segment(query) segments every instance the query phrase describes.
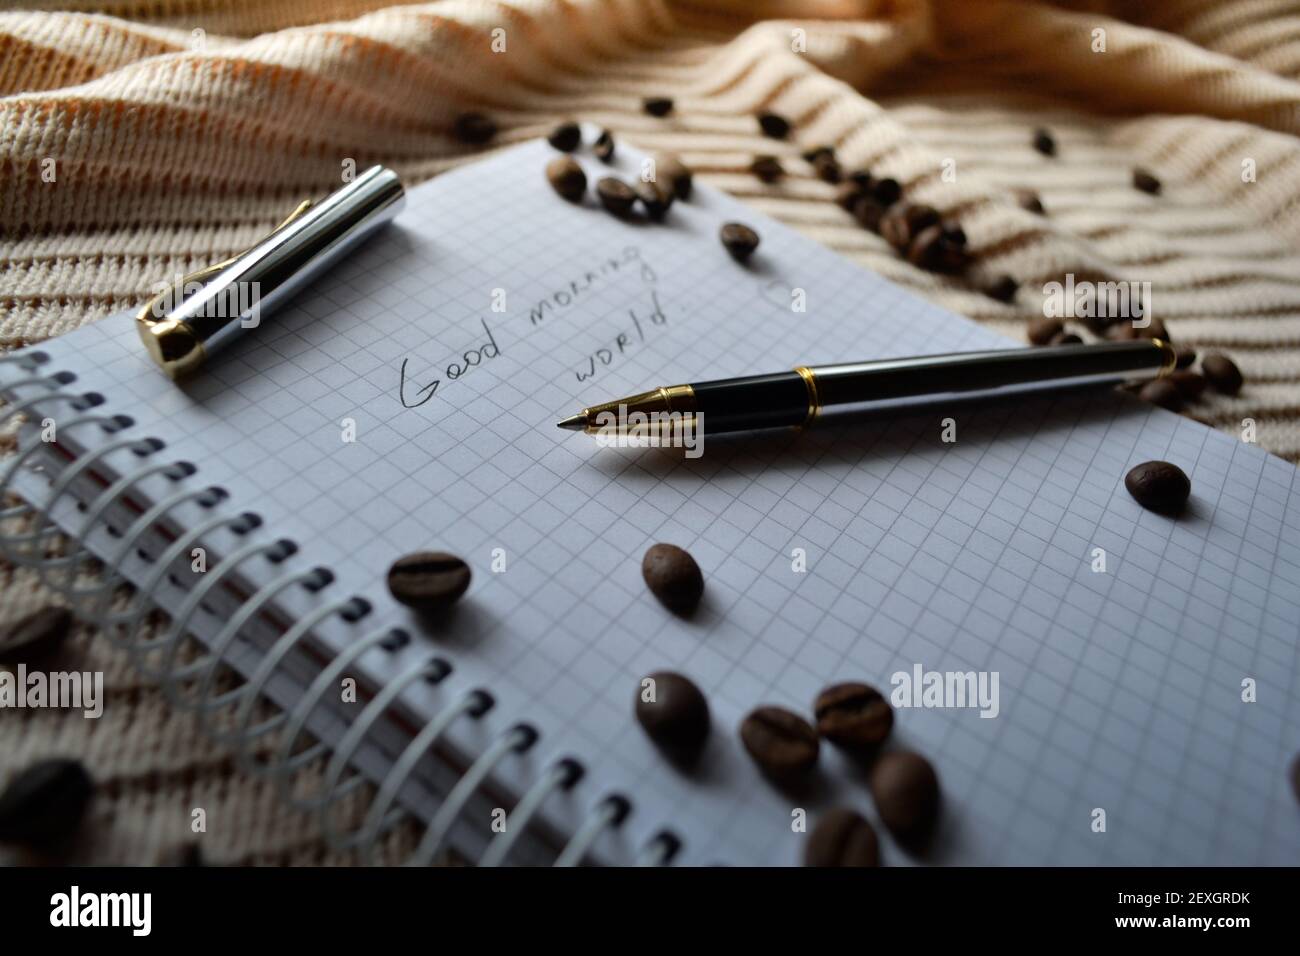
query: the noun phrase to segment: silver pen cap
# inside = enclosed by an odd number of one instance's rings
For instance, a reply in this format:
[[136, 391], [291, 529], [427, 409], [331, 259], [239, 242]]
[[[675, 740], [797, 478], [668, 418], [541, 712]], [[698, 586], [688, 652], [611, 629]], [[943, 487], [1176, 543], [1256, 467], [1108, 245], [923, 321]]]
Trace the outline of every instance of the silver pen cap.
[[263, 316], [287, 301], [302, 287], [395, 216], [404, 205], [404, 189], [396, 172], [376, 165], [318, 203], [302, 202], [280, 226], [244, 253], [189, 274], [152, 297], [136, 314], [137, 330], [151, 357], [172, 379], [183, 377], [201, 366], [207, 357], [259, 324]]

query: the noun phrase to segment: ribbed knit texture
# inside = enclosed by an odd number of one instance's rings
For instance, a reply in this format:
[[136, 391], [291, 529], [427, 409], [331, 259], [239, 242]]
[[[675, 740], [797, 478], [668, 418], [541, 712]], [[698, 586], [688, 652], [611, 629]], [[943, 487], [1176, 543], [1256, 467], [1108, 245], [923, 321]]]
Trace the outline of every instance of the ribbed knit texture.
[[[1154, 309], [1178, 343], [1225, 349], [1238, 362], [1248, 383], [1239, 398], [1212, 398], [1191, 410], [1232, 433], [1253, 417], [1261, 446], [1300, 462], [1300, 11], [1284, 0], [1036, 3], [1001, 0], [542, 0], [486, 3], [461, 0], [391, 8], [375, 0], [166, 0], [93, 3], [56, 0], [27, 7], [86, 11], [0, 13], [0, 348], [29, 345], [140, 302], [154, 283], [228, 256], [264, 234], [302, 197], [322, 195], [339, 185], [341, 163], [386, 163], [414, 184], [476, 155], [449, 136], [454, 117], [470, 108], [491, 114], [503, 129], [489, 150], [543, 134], [562, 117], [593, 121], [641, 148], [679, 152], [700, 176], [893, 281], [1015, 337], [1043, 309], [1043, 283], [1062, 278], [1151, 281]], [[237, 774], [111, 653], [99, 646], [83, 652], [109, 675], [110, 705], [98, 723], [54, 712], [0, 713], [0, 773], [51, 752], [81, 754], [107, 788], [97, 807], [102, 859], [146, 860], [163, 837], [184, 834], [192, 805], [208, 807], [210, 855], [233, 860], [325, 860], [307, 819], [277, 805], [270, 787]], [[908, 196], [962, 220], [976, 262], [967, 277], [947, 278], [914, 269], [830, 201], [834, 188], [817, 180], [799, 152], [832, 143], [844, 165], [898, 178]], [[4, 621], [48, 600], [23, 572], [3, 571]], [[762, 138], [752, 116], [765, 108], [789, 117], [795, 129], [786, 143]], [[781, 156], [789, 176], [763, 186], [745, 170], [756, 152]], [[1004, 272], [1022, 283], [1015, 304], [1005, 305], [978, 291]], [[671, 95], [677, 107], [665, 120], [640, 111], [644, 95]], [[1132, 168], [1146, 167], [1164, 183], [1156, 198], [1132, 188]], [[1020, 209], [1011, 190], [1036, 189], [1048, 211], [1045, 218]], [[1059, 150], [1051, 159], [1031, 149], [1032, 131], [1050, 128]], [[506, 51], [493, 52], [493, 29], [505, 28]], [[1245, 161], [1253, 161], [1257, 182], [1242, 181]]]

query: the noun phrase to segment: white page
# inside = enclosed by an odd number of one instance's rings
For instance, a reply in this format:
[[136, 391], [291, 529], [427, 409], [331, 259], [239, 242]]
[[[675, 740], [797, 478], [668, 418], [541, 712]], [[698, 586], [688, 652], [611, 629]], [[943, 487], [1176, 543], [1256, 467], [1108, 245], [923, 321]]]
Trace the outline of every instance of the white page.
[[[808, 792], [783, 794], [757, 774], [735, 732], [748, 710], [770, 702], [807, 714], [824, 684], [859, 679], [888, 692], [892, 673], [914, 669], [999, 672], [1000, 715], [983, 720], [975, 709], [899, 709], [893, 739], [935, 763], [946, 798], [941, 832], [927, 860], [950, 863], [1293, 863], [1300, 822], [1285, 770], [1300, 741], [1296, 621], [1300, 620], [1300, 498], [1292, 465], [1186, 419], [1109, 393], [940, 410], [850, 426], [708, 439], [698, 461], [675, 452], [611, 450], [553, 424], [584, 405], [648, 387], [836, 361], [998, 347], [1006, 340], [901, 290], [711, 189], [675, 206], [664, 225], [629, 224], [558, 199], [542, 177], [551, 150], [539, 141], [417, 187], [397, 223], [182, 390], [150, 366], [124, 315], [41, 346], [122, 411], [232, 493], [231, 509], [260, 512], [268, 535], [298, 541], [302, 566], [327, 565], [339, 576], [331, 595], [363, 594], [376, 605], [363, 630], [398, 622], [419, 635], [413, 648], [371, 664], [382, 677], [437, 648], [457, 665], [445, 688], [415, 688], [405, 700], [429, 715], [470, 685], [491, 688], [497, 707], [456, 739], [477, 748], [518, 718], [542, 731], [537, 746], [499, 768], [518, 791], [559, 755], [577, 756], [588, 772], [574, 792], [549, 799], [546, 813], [569, 828], [606, 792], [627, 793], [636, 809], [602, 854], [622, 862], [661, 827], [682, 838], [681, 862], [797, 863], [805, 836], [792, 831], [792, 811], [847, 803], [876, 819], [861, 771], [827, 746]], [[676, 772], [645, 739], [631, 713], [642, 675], [678, 669], [699, 683], [712, 707], [714, 734], [695, 774]], [[388, 597], [383, 576], [396, 556], [425, 547], [451, 550], [472, 562], [475, 580], [452, 621], [432, 633]], [[700, 561], [707, 584], [703, 608], [687, 622], [666, 613], [641, 582], [640, 555], [656, 540], [683, 545]], [[1151, 457], [1175, 461], [1192, 477], [1190, 512], [1176, 521], [1142, 511], [1122, 488], [1127, 469]], [[733, 218], [757, 227], [763, 244], [748, 268], [731, 262], [717, 240], [718, 225]], [[487, 327], [499, 353], [452, 381], [446, 365], [484, 342]], [[399, 398], [399, 369], [407, 362], [407, 404], [435, 377], [442, 381], [429, 401], [408, 409]], [[957, 442], [940, 441], [941, 417], [957, 420]], [[1258, 703], [1242, 703], [1242, 679], [1258, 682]], [[597, 348], [616, 353], [583, 382]], [[1093, 808], [1106, 809], [1107, 832], [1092, 832]], [[805, 290], [807, 313], [791, 311], [793, 288]], [[792, 549], [805, 549], [807, 572], [792, 571]], [[912, 859], [886, 838], [887, 863]], [[1107, 551], [1106, 573], [1091, 570], [1097, 547]], [[615, 166], [628, 179], [638, 168], [626, 154]], [[541, 300], [571, 299], [530, 319]], [[491, 571], [495, 548], [505, 552], [505, 573]], [[356, 441], [342, 441], [345, 419], [355, 422]], [[584, 156], [592, 180], [606, 168]]]

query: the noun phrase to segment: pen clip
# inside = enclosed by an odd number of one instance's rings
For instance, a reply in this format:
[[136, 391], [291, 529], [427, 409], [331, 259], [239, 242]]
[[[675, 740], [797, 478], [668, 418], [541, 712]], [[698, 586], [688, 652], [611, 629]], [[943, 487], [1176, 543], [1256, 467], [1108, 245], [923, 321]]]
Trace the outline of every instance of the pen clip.
[[186, 324], [171, 317], [169, 312], [157, 317], [155, 311], [161, 301], [171, 296], [179, 286], [182, 297], [175, 305], [183, 301], [184, 291], [191, 283], [206, 283], [214, 278], [253, 248], [271, 238], [303, 216], [314, 203], [308, 199], [298, 204], [290, 214], [268, 234], [247, 249], [226, 259], [191, 272], [181, 277], [178, 282], [165, 287], [146, 301], [136, 313], [137, 331], [151, 356], [170, 378], [175, 379], [182, 377], [202, 363], [204, 358], [204, 347], [202, 342]]

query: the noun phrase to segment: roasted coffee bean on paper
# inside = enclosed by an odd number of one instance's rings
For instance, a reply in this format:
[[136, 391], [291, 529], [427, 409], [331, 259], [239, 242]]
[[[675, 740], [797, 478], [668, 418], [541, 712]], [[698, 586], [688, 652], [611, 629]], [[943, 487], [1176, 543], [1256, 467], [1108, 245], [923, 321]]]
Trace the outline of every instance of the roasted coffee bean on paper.
[[675, 545], [658, 542], [647, 550], [642, 560], [642, 575], [650, 591], [670, 610], [678, 614], [689, 614], [696, 608], [703, 594], [704, 582], [701, 570], [693, 557], [685, 550]]
[[631, 215], [637, 196], [630, 185], [614, 177], [603, 177], [596, 182], [596, 194], [603, 207], [612, 214], [620, 218], [626, 218]]
[[389, 569], [387, 581], [390, 592], [397, 601], [419, 611], [437, 611], [454, 604], [467, 590], [471, 580], [471, 570], [465, 561], [449, 553], [436, 551], [415, 552], [398, 559]]
[[800, 716], [784, 708], [773, 706], [764, 706], [753, 710], [740, 725], [740, 736], [745, 749], [763, 772], [778, 782], [792, 783], [805, 776], [815, 767], [820, 749], [818, 735], [812, 726]]
[[720, 230], [720, 240], [732, 257], [742, 263], [747, 261], [758, 247], [760, 239], [756, 231], [742, 223], [725, 223]]
[[814, 703], [817, 730], [821, 736], [842, 749], [859, 754], [871, 754], [888, 736], [894, 724], [894, 713], [889, 701], [876, 689], [860, 682], [844, 682], [827, 687], [819, 694]]
[[649, 737], [675, 760], [688, 761], [694, 758], [704, 746], [710, 731], [710, 714], [706, 699], [696, 684], [685, 676], [674, 672], [661, 671], [647, 675], [647, 680], [653, 681], [653, 700], [648, 700], [648, 690], [644, 681], [638, 687], [635, 709], [637, 720]]
[[1190, 481], [1186, 474], [1174, 464], [1164, 461], [1154, 460], [1141, 463], [1130, 470], [1125, 478], [1125, 487], [1138, 503], [1149, 510], [1166, 515], [1176, 515], [1183, 510], [1190, 495]]
[[570, 156], [560, 156], [549, 161], [546, 167], [546, 176], [551, 185], [560, 196], [571, 202], [579, 202], [585, 194], [587, 185], [586, 175], [581, 165]]
[[873, 827], [862, 815], [847, 807], [838, 807], [821, 814], [809, 835], [805, 847], [804, 865], [811, 867], [874, 867], [879, 865], [879, 842]]
[[869, 785], [881, 821], [903, 845], [918, 848], [929, 839], [937, 822], [940, 806], [940, 788], [934, 769], [926, 759], [915, 753], [907, 751], [892, 751], [880, 756], [871, 767]]

